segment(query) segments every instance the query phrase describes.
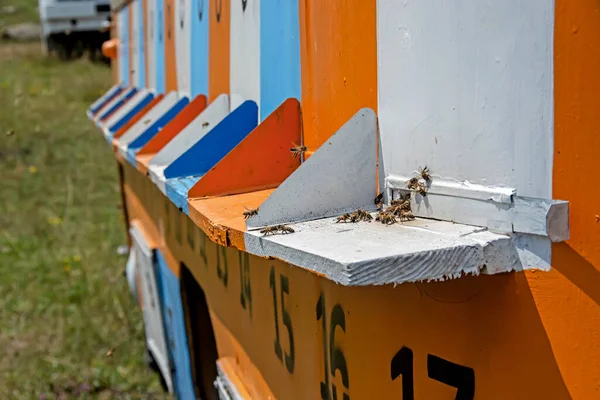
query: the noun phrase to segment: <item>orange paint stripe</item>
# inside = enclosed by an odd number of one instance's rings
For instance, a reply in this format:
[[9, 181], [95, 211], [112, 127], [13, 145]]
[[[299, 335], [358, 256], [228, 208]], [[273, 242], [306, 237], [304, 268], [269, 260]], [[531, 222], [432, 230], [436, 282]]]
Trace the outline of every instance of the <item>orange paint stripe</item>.
[[300, 157], [294, 157], [290, 150], [292, 143], [300, 143], [301, 122], [300, 105], [297, 99], [290, 98], [283, 103], [257, 127], [237, 146], [195, 184], [188, 192], [189, 197], [219, 196], [273, 188], [280, 184], [300, 166]]
[[140, 150], [137, 154], [136, 160], [141, 156], [158, 152], [206, 108], [206, 97], [202, 95], [198, 96], [191, 102], [180, 112], [159, 132], [144, 146]]
[[176, 63], [175, 34], [175, 0], [165, 0], [165, 30], [164, 28], [165, 36], [164, 44], [165, 46], [164, 58], [165, 56], [165, 68], [166, 92], [172, 91], [176, 91], [178, 88], [177, 80]]
[[221, 94], [229, 94], [230, 64], [230, 0], [211, 0], [209, 7], [210, 16], [209, 21], [209, 66], [208, 70], [209, 74], [209, 103]]
[[[377, 54], [376, 31], [376, 2], [361, 0], [300, 0], [300, 22], [303, 130], [304, 143], [311, 153], [319, 147], [360, 109], [366, 107], [377, 110]], [[328, 49], [315, 54], [314, 48]]]

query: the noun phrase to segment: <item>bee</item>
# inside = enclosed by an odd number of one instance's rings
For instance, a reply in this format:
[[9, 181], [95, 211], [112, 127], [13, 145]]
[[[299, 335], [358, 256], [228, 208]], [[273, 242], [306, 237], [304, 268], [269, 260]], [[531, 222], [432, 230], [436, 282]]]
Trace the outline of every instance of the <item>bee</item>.
[[246, 211], [243, 212], [244, 219], [246, 219], [246, 221], [249, 217], [254, 216], [258, 214], [258, 208], [256, 209], [250, 209], [246, 207], [244, 207]]
[[9, 130], [6, 132], [6, 136], [10, 136], [14, 135], [15, 131], [13, 130]]
[[344, 223], [349, 221], [353, 222], [355, 221], [352, 221], [352, 216], [348, 213], [346, 213], [336, 218], [336, 223], [344, 222]]
[[374, 204], [378, 207], [382, 204], [384, 193], [382, 192], [376, 196], [374, 200]]
[[387, 211], [381, 211], [376, 218], [376, 221], [378, 221], [382, 223], [382, 224], [389, 225], [396, 223], [396, 219], [395, 215]]
[[415, 218], [414, 214], [410, 211], [401, 211], [399, 216], [398, 217], [400, 221], [410, 221], [415, 219]]
[[208, 122], [203, 122], [202, 125], [202, 127], [207, 127], [211, 124]]
[[151, 121], [151, 119], [147, 118], [149, 119], [145, 119], [143, 122], [144, 125], [148, 125]]
[[365, 210], [359, 209], [352, 214], [354, 214], [358, 217], [358, 221], [359, 220], [370, 222], [373, 218], [370, 213], [366, 212]]
[[391, 206], [393, 207], [397, 207], [399, 210], [404, 211], [410, 211], [411, 209], [410, 196], [409, 194], [408, 198], [402, 197], [400, 199], [392, 200], [391, 202]]
[[430, 171], [428, 167], [426, 165], [424, 168], [420, 168], [420, 166], [418, 170], [420, 176], [428, 183], [431, 182], [432, 179]]
[[301, 145], [299, 146], [292, 142], [293, 147], [291, 149], [290, 147], [290, 152], [292, 152], [294, 156], [294, 158], [296, 158], [304, 153], [307, 149], [307, 147], [303, 145]]
[[274, 234], [278, 233], [285, 234], [293, 233], [295, 232], [291, 227], [284, 225], [276, 225], [274, 226], [266, 227], [259, 232], [263, 234], [263, 236], [266, 236], [270, 234]]
[[409, 180], [407, 185], [408, 189], [414, 190], [423, 196], [426, 196], [426, 185], [419, 181], [417, 177], [414, 177]]

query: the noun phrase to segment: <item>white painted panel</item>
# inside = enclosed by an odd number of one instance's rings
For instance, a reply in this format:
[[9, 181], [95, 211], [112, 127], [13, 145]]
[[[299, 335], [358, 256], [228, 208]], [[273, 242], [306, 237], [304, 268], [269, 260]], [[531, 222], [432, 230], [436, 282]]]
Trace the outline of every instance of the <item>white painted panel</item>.
[[140, 277], [142, 293], [142, 307], [144, 322], [146, 342], [167, 384], [170, 393], [173, 391], [171, 373], [168, 362], [168, 357], [165, 332], [160, 305], [160, 301], [153, 257], [153, 249], [150, 248], [142, 233], [134, 221], [130, 229], [130, 233], [132, 238], [132, 251], [136, 253], [135, 257], [137, 264], [136, 266]]
[[139, 8], [136, 2], [142, 0], [136, 0], [131, 2], [129, 7], [129, 11], [132, 15], [132, 23], [129, 43], [129, 47], [131, 54], [131, 61], [130, 65], [131, 75], [131, 80], [130, 82], [131, 86], [138, 87], [138, 79], [139, 73], [138, 69], [139, 63], [139, 59], [140, 55], [138, 50], [139, 48], [139, 38], [140, 20], [142, 17], [139, 12]]
[[163, 193], [165, 192], [165, 181], [164, 170], [173, 162], [188, 150], [210, 131], [229, 114], [229, 99], [227, 95], [223, 94], [215, 99], [211, 104], [157, 153], [152, 159], [149, 164], [150, 177]]
[[[439, 0], [377, 0], [379, 118], [384, 168], [388, 183], [399, 182], [416, 175], [418, 167], [429, 166], [433, 176], [432, 188], [456, 186], [458, 195], [448, 195], [432, 192], [426, 197], [418, 196], [412, 210], [418, 215], [512, 231], [514, 222], [503, 216], [504, 211], [516, 205], [500, 204], [493, 196], [488, 199], [476, 199], [469, 185], [483, 185], [493, 191], [500, 187], [514, 189], [516, 196], [551, 199], [552, 193], [553, 120], [553, 42], [554, 0], [494, 0], [483, 2], [472, 1], [450, 2]], [[538, 264], [530, 266], [519, 252], [520, 260], [529, 267], [547, 268], [551, 250], [550, 238], [524, 234], [518, 243], [535, 254]]]
[[236, 1], [231, 1], [230, 46], [230, 78], [231, 110], [235, 109], [246, 100], [253, 100], [260, 106], [260, 0], [247, 0], [246, 2]]
[[144, 133], [148, 127], [152, 125], [175, 105], [179, 99], [178, 93], [173, 91], [164, 96], [160, 101], [139, 120], [127, 130], [127, 132], [117, 139], [119, 144], [118, 145], [123, 151], [127, 150], [128, 145], [134, 141]]
[[553, 34], [554, 0], [506, 0], [449, 2], [442, 0], [378, 0], [378, 55], [379, 115], [386, 174], [410, 175], [420, 166], [429, 165], [435, 175], [450, 179], [486, 185], [513, 187], [519, 196], [550, 198], [553, 143]]
[[147, 59], [146, 68], [146, 73], [148, 88], [153, 91], [156, 91], [156, 52], [157, 30], [155, 24], [156, 2], [155, 0], [147, 0], [146, 4], [147, 18], [147, 41], [145, 50]]
[[177, 61], [176, 67], [178, 90], [185, 96], [191, 96], [191, 58], [190, 54], [191, 48], [191, 0], [175, 0], [175, 45]]

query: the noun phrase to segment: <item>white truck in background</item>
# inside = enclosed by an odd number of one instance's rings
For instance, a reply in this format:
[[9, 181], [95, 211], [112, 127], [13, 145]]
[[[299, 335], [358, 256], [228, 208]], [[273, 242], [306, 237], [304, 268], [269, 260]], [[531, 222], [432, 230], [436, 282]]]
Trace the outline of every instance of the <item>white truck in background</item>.
[[65, 60], [81, 56], [85, 50], [93, 61], [102, 58], [101, 48], [102, 43], [110, 38], [110, 0], [39, 0], [39, 9], [41, 25], [41, 36], [43, 52], [47, 54], [54, 51], [60, 59]]

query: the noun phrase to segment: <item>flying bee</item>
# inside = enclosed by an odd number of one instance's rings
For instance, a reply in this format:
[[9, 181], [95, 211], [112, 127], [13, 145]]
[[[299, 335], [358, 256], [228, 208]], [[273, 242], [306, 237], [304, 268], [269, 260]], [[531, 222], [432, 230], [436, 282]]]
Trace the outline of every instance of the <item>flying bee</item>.
[[244, 218], [245, 219], [247, 220], [249, 217], [254, 216], [258, 214], [258, 208], [256, 209], [250, 209], [244, 206], [244, 209], [247, 210], [243, 212]]
[[293, 233], [295, 232], [291, 227], [284, 225], [276, 225], [274, 226], [266, 227], [259, 232], [263, 234], [263, 236], [266, 236], [270, 234], [274, 234], [278, 233], [285, 234]]
[[202, 125], [202, 127], [207, 127], [211, 124], [208, 122], [203, 122]]
[[381, 211], [375, 219], [383, 224], [388, 225], [394, 224], [396, 221], [395, 215], [389, 212], [385, 211]]
[[299, 146], [292, 142], [293, 147], [291, 149], [290, 147], [290, 152], [292, 152], [294, 156], [294, 158], [296, 158], [304, 153], [307, 149], [307, 147], [303, 145], [301, 145]]
[[432, 179], [430, 171], [428, 167], [426, 166], [423, 168], [419, 167], [418, 171], [420, 176], [428, 183], [431, 182]]
[[344, 222], [350, 222], [348, 221], [355, 222], [350, 220], [352, 220], [352, 216], [348, 213], [346, 213], [336, 218], [336, 223]]
[[356, 214], [359, 220], [370, 222], [373, 218], [370, 213], [366, 212], [365, 210], [359, 209], [353, 214]]
[[420, 195], [425, 196], [427, 195], [426, 185], [420, 182], [418, 182], [416, 190]]

